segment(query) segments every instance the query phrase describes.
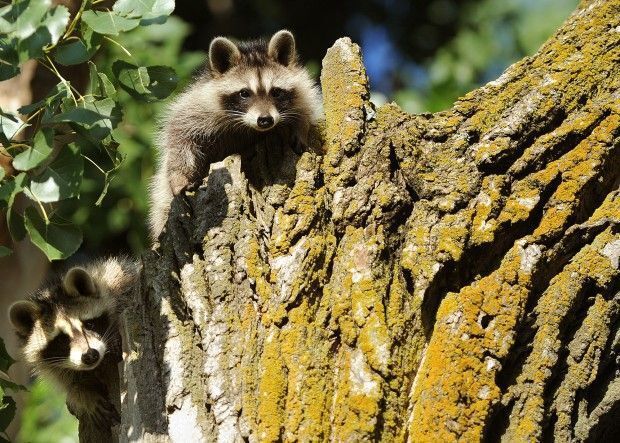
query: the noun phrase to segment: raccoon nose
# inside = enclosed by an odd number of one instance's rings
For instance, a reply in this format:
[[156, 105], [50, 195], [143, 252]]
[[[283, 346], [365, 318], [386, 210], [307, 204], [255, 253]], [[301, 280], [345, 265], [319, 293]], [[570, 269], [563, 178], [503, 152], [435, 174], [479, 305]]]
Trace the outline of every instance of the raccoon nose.
[[268, 115], [264, 116], [259, 116], [257, 119], [257, 124], [259, 128], [263, 129], [267, 129], [273, 126], [274, 124], [274, 120], [272, 116], [271, 115]]
[[96, 349], [90, 348], [89, 348], [87, 352], [82, 355], [81, 359], [83, 363], [87, 365], [91, 365], [97, 362], [99, 359], [100, 354], [99, 353]]

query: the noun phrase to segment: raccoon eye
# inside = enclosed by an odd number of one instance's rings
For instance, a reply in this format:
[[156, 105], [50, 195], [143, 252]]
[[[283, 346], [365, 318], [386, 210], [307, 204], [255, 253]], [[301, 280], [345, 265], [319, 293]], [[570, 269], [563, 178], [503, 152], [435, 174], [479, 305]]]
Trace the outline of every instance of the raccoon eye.
[[251, 96], [251, 92], [247, 89], [243, 89], [239, 91], [239, 95], [242, 99], [246, 99], [250, 97]]
[[270, 92], [270, 95], [274, 98], [279, 98], [284, 94], [284, 90], [280, 88], [272, 88]]
[[92, 320], [87, 320], [82, 323], [84, 328], [88, 329], [89, 330], [94, 330], [94, 327], [95, 329], [97, 325], [96, 324], [95, 319], [90, 319]]
[[101, 335], [105, 334], [105, 333], [110, 325], [110, 321], [107, 315], [105, 314], [98, 317], [86, 320], [82, 320], [82, 325], [84, 329], [95, 332]]

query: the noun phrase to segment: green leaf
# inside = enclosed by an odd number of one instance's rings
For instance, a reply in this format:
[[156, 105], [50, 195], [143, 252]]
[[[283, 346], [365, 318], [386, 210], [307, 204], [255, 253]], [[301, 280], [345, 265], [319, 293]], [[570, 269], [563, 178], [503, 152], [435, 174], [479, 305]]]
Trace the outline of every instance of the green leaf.
[[75, 37], [69, 42], [63, 44], [55, 48], [53, 54], [53, 58], [62, 65], [70, 65], [79, 64], [90, 60], [100, 47], [101, 43], [101, 35], [94, 32], [90, 27], [83, 23], [82, 24], [81, 37]]
[[5, 192], [3, 189], [7, 185], [9, 194], [6, 199], [7, 203], [7, 208], [6, 215], [10, 233], [12, 238], [15, 240], [22, 240], [25, 236], [26, 233], [23, 221], [23, 217], [18, 213], [14, 207], [15, 200], [18, 195], [23, 192], [27, 178], [26, 173], [23, 172], [15, 176], [13, 180], [4, 184], [0, 188], [0, 199]]
[[163, 23], [169, 15], [173, 12], [175, 5], [175, 0], [142, 0], [138, 1], [132, 0], [117, 0], [113, 6], [113, 10], [118, 13], [129, 17], [139, 17], [143, 20], [139, 23], [144, 26], [155, 23]]
[[166, 66], [161, 66], [139, 67], [124, 61], [115, 61], [112, 68], [115, 75], [118, 79], [122, 88], [128, 92], [134, 98], [145, 101], [153, 101], [165, 98], [173, 92], [177, 85], [178, 79], [173, 69]]
[[[107, 137], [118, 124], [122, 118], [122, 113], [117, 103], [112, 98], [105, 98], [105, 99], [92, 102], [86, 102], [80, 107], [72, 107], [54, 117], [49, 121], [53, 123], [65, 122], [70, 124], [80, 135], [89, 137], [96, 142], [100, 141]], [[82, 130], [86, 128], [87, 134]]]
[[37, 31], [42, 20], [48, 11], [51, 5], [51, 0], [24, 0], [20, 2], [18, 1], [14, 7], [20, 8], [25, 7], [17, 17], [14, 23], [14, 36], [22, 40], [27, 38], [34, 34]]
[[[8, 353], [5, 346], [4, 342], [2, 338], [0, 338], [0, 371], [4, 372], [6, 373], [10, 367], [15, 361]], [[9, 248], [4, 248], [7, 249]]]
[[24, 386], [13, 382], [2, 377], [0, 377], [0, 389], [1, 387], [4, 392], [6, 389], [10, 389], [16, 392], [19, 391], [23, 391], [27, 390]]
[[62, 5], [60, 5], [47, 12], [47, 13], [42, 23], [47, 29], [51, 36], [51, 43], [55, 45], [58, 41], [65, 31], [70, 19], [70, 14], [67, 8]]
[[15, 415], [16, 410], [16, 406], [15, 402], [12, 397], [7, 396], [2, 397], [2, 403], [0, 406], [0, 430], [4, 431], [9, 426], [13, 419]]
[[83, 40], [80, 39], [74, 40], [70, 43], [63, 44], [55, 48], [53, 56], [54, 60], [65, 66], [83, 63], [91, 58], [92, 54], [89, 53], [86, 43]]
[[8, 202], [8, 201], [12, 194], [15, 188], [15, 180], [7, 180], [7, 181], [0, 184], [0, 202]]
[[19, 64], [19, 60], [16, 48], [15, 39], [13, 42], [9, 42], [5, 39], [0, 39], [0, 81], [11, 78], [20, 73]]
[[1, 182], [3, 178], [4, 178], [6, 173], [5, 170], [1, 165], [0, 167], [0, 182]]
[[70, 123], [76, 123], [90, 127], [106, 117], [93, 110], [82, 107], [74, 107], [53, 117], [50, 122], [57, 123], [63, 122]]
[[0, 20], [0, 32], [10, 35], [11, 38], [15, 38], [21, 41], [28, 39], [43, 29], [47, 30], [51, 42], [55, 43], [59, 40], [66, 28], [69, 21], [70, 15], [68, 9], [64, 6], [58, 6], [51, 8], [52, 4], [51, 0], [23, 0], [13, 2], [10, 6], [3, 8], [0, 13], [2, 17]]
[[100, 88], [101, 93], [100, 95], [108, 97], [114, 97], [116, 94], [116, 90], [113, 84], [109, 79], [105, 73], [99, 73], [100, 83]]
[[30, 59], [38, 58], [44, 56], [43, 48], [51, 43], [52, 36], [47, 28], [43, 27], [38, 27], [36, 31], [26, 38], [18, 40], [17, 51], [20, 62], [26, 61]]
[[70, 97], [69, 87], [65, 83], [61, 82], [55, 85], [45, 98], [37, 102], [22, 107], [18, 109], [18, 113], [25, 115], [29, 114], [41, 108], [46, 107], [50, 109], [50, 111], [55, 112], [55, 108], [66, 98]]
[[40, 175], [32, 178], [29, 188], [34, 200], [38, 200], [45, 203], [55, 202], [79, 195], [79, 190], [82, 179], [83, 171], [83, 161], [79, 148], [74, 142], [63, 147], [58, 156]]
[[0, 257], [4, 257], [12, 254], [12, 250], [9, 248], [5, 246], [0, 245]]
[[82, 242], [82, 235], [79, 229], [68, 224], [60, 224], [53, 221], [47, 222], [43, 219], [36, 209], [30, 207], [25, 210], [25, 225], [31, 240], [50, 260], [55, 260], [64, 259], [68, 257], [76, 251]]
[[23, 122], [13, 115], [5, 113], [0, 110], [0, 142], [8, 145], [18, 132], [23, 128], [29, 126], [29, 125]]
[[116, 93], [116, 90], [113, 85], [108, 78], [106, 74], [98, 72], [95, 64], [91, 61], [89, 61], [89, 87], [88, 89], [89, 93], [95, 96], [114, 97]]
[[50, 44], [55, 43], [60, 39], [69, 21], [70, 15], [68, 9], [62, 5], [50, 9], [52, 0], [23, 0], [14, 2], [9, 10], [3, 10], [4, 14], [0, 23], [0, 28], [14, 43], [19, 62], [43, 56], [45, 47]]
[[104, 117], [93, 125], [100, 128], [105, 129], [105, 137], [116, 127], [123, 117], [120, 108], [116, 102], [110, 98], [105, 98], [102, 100], [98, 100], [94, 102], [84, 104], [85, 107], [94, 111], [102, 117]]
[[137, 19], [126, 18], [111, 11], [97, 11], [87, 10], [82, 15], [82, 20], [98, 34], [117, 35], [121, 32], [133, 29], [139, 25], [139, 20]]
[[40, 165], [48, 158], [52, 151], [54, 134], [52, 128], [46, 128], [36, 133], [34, 140], [33, 146], [15, 156], [12, 163], [14, 168], [21, 171], [28, 171]]
[[12, 8], [13, 10], [13, 5], [10, 4], [0, 8], [0, 33], [7, 34], [13, 30], [13, 23], [14, 19], [11, 18]]

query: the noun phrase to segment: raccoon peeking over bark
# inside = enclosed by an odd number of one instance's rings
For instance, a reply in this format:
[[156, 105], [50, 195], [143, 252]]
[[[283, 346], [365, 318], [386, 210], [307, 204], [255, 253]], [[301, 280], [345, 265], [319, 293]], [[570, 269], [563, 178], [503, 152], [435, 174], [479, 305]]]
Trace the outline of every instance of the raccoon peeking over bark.
[[9, 309], [9, 319], [15, 330], [23, 359], [38, 375], [53, 382], [67, 392], [67, 406], [70, 412], [80, 420], [80, 426], [85, 422], [101, 430], [102, 441], [107, 441], [104, 436], [111, 426], [119, 423], [120, 417], [108, 388], [112, 383], [110, 377], [118, 378], [118, 362], [122, 360], [121, 339], [118, 327], [118, 315], [126, 304], [128, 295], [135, 287], [139, 273], [139, 266], [135, 261], [124, 258], [111, 258], [97, 261], [83, 267], [73, 267], [64, 276], [55, 278], [27, 300], [15, 302]]
[[305, 68], [298, 63], [294, 37], [289, 31], [281, 30], [272, 36], [268, 42], [263, 40], [235, 43], [225, 37], [217, 37], [211, 42], [209, 50], [209, 69], [182, 93], [170, 106], [164, 118], [158, 144], [160, 151], [159, 167], [151, 183], [150, 198], [151, 202], [150, 219], [151, 234], [155, 240], [162, 231], [168, 217], [169, 206], [174, 197], [190, 186], [199, 184], [208, 172], [210, 164], [217, 162], [234, 153], [242, 153], [253, 148], [267, 137], [286, 141], [293, 149], [302, 149], [308, 144], [308, 133], [321, 114], [321, 99], [319, 89]]

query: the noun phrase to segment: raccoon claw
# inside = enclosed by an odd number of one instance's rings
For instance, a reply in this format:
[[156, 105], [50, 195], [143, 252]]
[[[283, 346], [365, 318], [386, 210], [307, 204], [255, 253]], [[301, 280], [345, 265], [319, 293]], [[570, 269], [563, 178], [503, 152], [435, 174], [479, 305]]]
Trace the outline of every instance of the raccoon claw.
[[198, 189], [200, 187], [201, 183], [199, 182], [190, 182], [192, 183], [188, 183], [183, 190], [186, 191], [194, 191]]

